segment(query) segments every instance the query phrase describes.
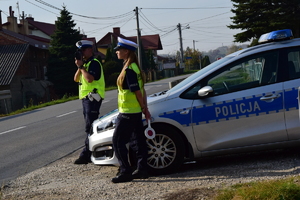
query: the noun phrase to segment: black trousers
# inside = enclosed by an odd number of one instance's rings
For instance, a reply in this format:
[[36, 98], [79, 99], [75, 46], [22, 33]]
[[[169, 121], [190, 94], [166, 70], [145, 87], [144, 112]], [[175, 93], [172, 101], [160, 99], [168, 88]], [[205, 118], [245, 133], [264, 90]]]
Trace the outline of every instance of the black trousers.
[[95, 100], [91, 101], [87, 98], [85, 98], [82, 100], [83, 112], [85, 123], [85, 130], [86, 134], [85, 145], [80, 155], [80, 157], [89, 161], [90, 161], [91, 156], [91, 152], [89, 149], [89, 141], [88, 137], [91, 130], [91, 126], [94, 120], [98, 119], [100, 113], [100, 109], [102, 102], [102, 98], [99, 102]]
[[132, 169], [129, 163], [128, 158], [128, 149], [125, 147], [128, 142], [130, 146], [136, 154], [137, 162], [137, 170], [147, 171], [147, 164], [148, 150], [146, 142], [146, 138], [143, 131], [142, 113], [127, 114], [121, 113], [117, 116], [116, 125], [113, 136], [113, 146], [115, 154], [118, 159], [120, 166], [120, 173], [132, 173]]

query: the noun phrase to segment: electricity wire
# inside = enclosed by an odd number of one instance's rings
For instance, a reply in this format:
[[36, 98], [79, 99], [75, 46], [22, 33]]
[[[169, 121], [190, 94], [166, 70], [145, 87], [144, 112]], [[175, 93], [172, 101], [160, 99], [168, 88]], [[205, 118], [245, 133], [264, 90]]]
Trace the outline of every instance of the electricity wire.
[[[119, 15], [110, 17], [94, 17], [78, 14], [70, 12], [71, 15], [72, 13], [72, 15], [81, 17], [90, 19], [105, 20], [112, 20], [128, 16], [128, 15], [132, 14], [132, 11]], [[44, 1], [40, 0], [34, 0], [37, 2], [54, 9], [61, 11], [62, 9], [56, 7]]]

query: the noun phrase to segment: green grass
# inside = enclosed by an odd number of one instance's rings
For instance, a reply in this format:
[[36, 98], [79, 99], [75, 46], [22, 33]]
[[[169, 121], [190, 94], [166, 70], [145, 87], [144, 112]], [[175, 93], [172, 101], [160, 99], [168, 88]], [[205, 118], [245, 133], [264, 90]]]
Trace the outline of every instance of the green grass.
[[44, 107], [53, 105], [66, 102], [69, 101], [78, 99], [78, 96], [72, 96], [70, 97], [63, 97], [62, 99], [54, 100], [49, 102], [43, 103], [36, 105], [31, 105], [27, 107], [25, 107], [21, 109], [14, 111], [8, 114], [0, 114], [0, 117], [2, 117], [14, 115], [26, 112], [37, 109]]
[[[30, 105], [21, 109], [14, 111], [8, 114], [0, 114], [0, 117], [2, 117], [14, 115], [30, 111], [44, 107], [53, 105], [63, 103], [69, 101], [75, 100], [78, 99], [78, 96], [72, 96], [64, 95], [61, 99], [55, 100], [49, 102], [43, 103], [41, 103], [37, 105]], [[107, 91], [117, 89], [117, 87], [115, 86], [111, 86], [104, 89]]]
[[220, 190], [214, 200], [233, 200], [231, 199], [238, 200], [300, 200], [300, 176], [297, 177], [278, 180], [274, 180], [259, 182], [255, 182], [240, 184], [235, 185], [228, 189]]
[[[21, 109], [14, 111], [8, 114], [0, 114], [0, 118], [1, 117], [9, 116], [26, 112], [37, 109], [44, 107], [53, 105], [66, 102], [69, 101], [78, 99], [78, 96], [71, 96], [65, 95], [62, 99], [50, 101], [51, 102], [41, 103], [38, 105], [30, 105]], [[107, 91], [118, 89], [117, 88], [117, 86], [109, 86], [104, 89]], [[198, 70], [193, 70], [189, 71], [184, 73], [184, 74], [188, 74], [196, 72]], [[150, 82], [152, 82], [159, 81], [157, 80], [153, 81]]]
[[[44, 107], [53, 105], [66, 102], [69, 101], [78, 99], [78, 96], [71, 96], [65, 95], [62, 99], [50, 101], [51, 102], [41, 103], [38, 105], [30, 105], [21, 109], [14, 111], [8, 114], [0, 114], [0, 117], [2, 117], [14, 115], [30, 111]], [[105, 88], [106, 91], [117, 89], [117, 87], [115, 86], [110, 86]], [[184, 73], [184, 74], [188, 74], [196, 72], [198, 70], [192, 70]], [[156, 81], [158, 81], [157, 79]], [[153, 80], [152, 82], [154, 82]]]

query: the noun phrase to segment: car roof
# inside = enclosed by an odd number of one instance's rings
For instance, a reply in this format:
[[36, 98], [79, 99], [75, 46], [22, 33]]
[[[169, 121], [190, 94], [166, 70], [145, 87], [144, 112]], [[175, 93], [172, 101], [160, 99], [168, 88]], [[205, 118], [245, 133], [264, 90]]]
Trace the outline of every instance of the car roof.
[[259, 52], [264, 51], [275, 49], [284, 48], [292, 46], [300, 46], [300, 38], [295, 38], [295, 39], [272, 42], [258, 45], [244, 49], [240, 50], [229, 55], [227, 56], [237, 56], [245, 53], [249, 53], [251, 54], [255, 53], [255, 51]]

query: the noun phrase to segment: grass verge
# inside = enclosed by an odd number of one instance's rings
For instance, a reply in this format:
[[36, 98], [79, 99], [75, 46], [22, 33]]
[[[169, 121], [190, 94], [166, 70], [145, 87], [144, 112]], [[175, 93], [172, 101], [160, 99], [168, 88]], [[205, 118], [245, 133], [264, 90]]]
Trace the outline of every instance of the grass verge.
[[300, 186], [299, 182], [300, 178], [298, 175], [297, 177], [289, 178], [278, 180], [274, 180], [259, 182], [254, 182], [239, 184], [233, 186], [228, 189], [220, 190], [214, 200], [233, 200], [231, 199], [238, 200], [300, 200]]
[[43, 103], [37, 105], [33, 105], [26, 107], [23, 108], [12, 112], [8, 114], [0, 114], [0, 117], [2, 117], [14, 115], [26, 112], [37, 109], [44, 107], [53, 105], [66, 102], [69, 101], [78, 99], [78, 96], [73, 96], [69, 97], [63, 97], [62, 99], [54, 100], [49, 102]]
[[181, 190], [173, 193], [164, 194], [163, 199], [166, 200], [179, 200], [183, 199], [188, 200], [200, 199], [211, 200], [300, 200], [300, 176], [288, 178], [277, 180], [273, 180], [238, 184], [219, 190], [212, 188], [194, 188]]

